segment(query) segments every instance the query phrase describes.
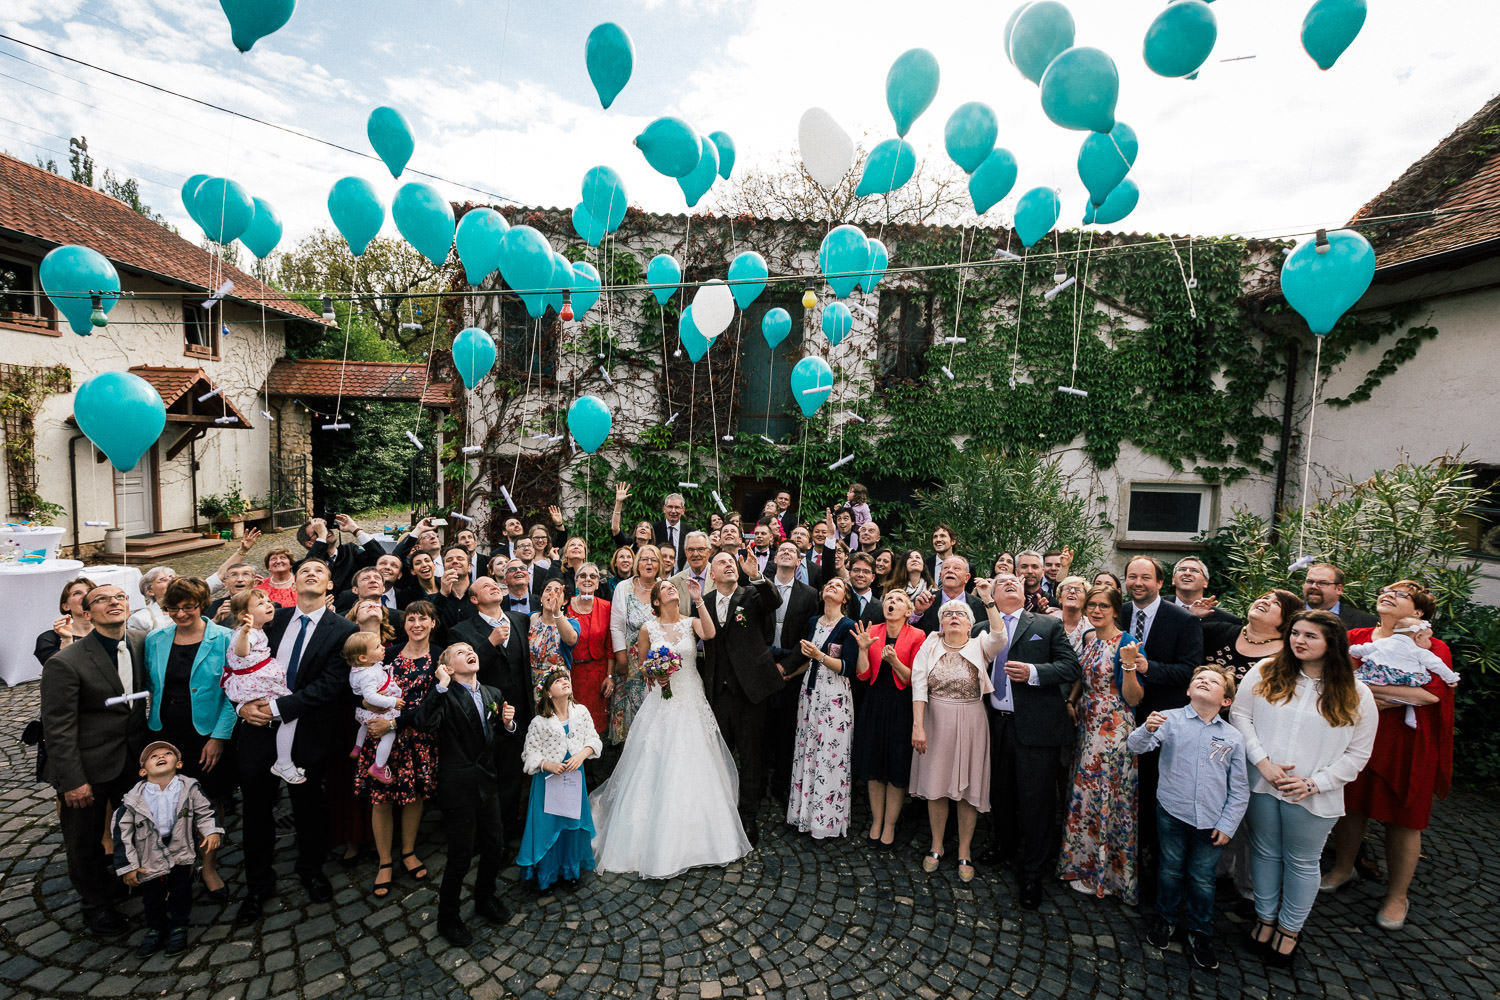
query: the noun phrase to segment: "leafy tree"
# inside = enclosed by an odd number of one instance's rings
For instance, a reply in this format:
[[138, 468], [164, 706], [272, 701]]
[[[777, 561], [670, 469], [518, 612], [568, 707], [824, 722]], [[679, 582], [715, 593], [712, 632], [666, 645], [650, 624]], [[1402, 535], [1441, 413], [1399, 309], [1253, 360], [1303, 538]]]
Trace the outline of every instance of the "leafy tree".
[[346, 401], [344, 414], [354, 426], [353, 433], [315, 433], [315, 467], [314, 488], [316, 509], [363, 510], [410, 500], [419, 504], [435, 494], [430, 453], [413, 449], [404, 435], [417, 421], [416, 434], [427, 441], [434, 436], [432, 412], [424, 409], [418, 418], [413, 403]]
[[76, 182], [92, 188], [94, 184], [94, 160], [88, 152], [88, 141], [86, 137], [72, 137], [69, 141], [69, 159], [71, 170], [71, 178]]
[[168, 228], [167, 222], [162, 214], [154, 211], [141, 200], [138, 181], [133, 178], [116, 177], [110, 169], [106, 168], [103, 173], [101, 188], [103, 192], [128, 206], [140, 215]]

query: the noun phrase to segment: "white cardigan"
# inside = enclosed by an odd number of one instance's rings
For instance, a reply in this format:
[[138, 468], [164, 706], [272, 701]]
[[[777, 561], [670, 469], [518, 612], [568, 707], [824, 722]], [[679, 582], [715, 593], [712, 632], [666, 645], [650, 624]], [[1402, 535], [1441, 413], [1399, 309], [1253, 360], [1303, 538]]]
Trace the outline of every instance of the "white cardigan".
[[963, 657], [975, 665], [980, 682], [981, 697], [993, 693], [994, 687], [990, 677], [990, 670], [993, 659], [1006, 644], [1003, 626], [999, 632], [986, 632], [969, 639], [962, 650], [950, 650], [945, 646], [941, 632], [936, 632], [928, 636], [914, 657], [910, 684], [913, 702], [928, 702], [927, 677], [931, 669], [945, 652], [960, 652]]
[[563, 762], [564, 758], [581, 754], [585, 747], [592, 748], [595, 760], [602, 754], [603, 745], [587, 707], [575, 703], [571, 706], [566, 734], [562, 720], [555, 716], [535, 716], [530, 724], [523, 747], [523, 769], [528, 774], [534, 775], [540, 772], [543, 761]]
[[1359, 702], [1357, 722], [1352, 726], [1334, 727], [1317, 711], [1317, 682], [1300, 675], [1292, 699], [1275, 705], [1255, 695], [1265, 660], [1251, 668], [1242, 680], [1230, 710], [1230, 721], [1245, 737], [1247, 761], [1250, 765], [1251, 791], [1286, 798], [1260, 774], [1255, 765], [1268, 757], [1279, 765], [1295, 765], [1292, 776], [1311, 779], [1319, 791], [1297, 803], [1319, 817], [1336, 818], [1344, 815], [1343, 786], [1354, 779], [1369, 761], [1378, 725], [1378, 712], [1373, 695], [1363, 682], [1356, 680]]

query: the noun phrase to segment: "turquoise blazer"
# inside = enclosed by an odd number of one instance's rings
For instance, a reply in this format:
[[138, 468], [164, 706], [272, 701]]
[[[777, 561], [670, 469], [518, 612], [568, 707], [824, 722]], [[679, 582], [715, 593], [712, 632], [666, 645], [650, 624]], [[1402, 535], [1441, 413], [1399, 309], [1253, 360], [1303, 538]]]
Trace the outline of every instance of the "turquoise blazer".
[[[193, 727], [199, 734], [220, 739], [229, 739], [237, 719], [235, 707], [225, 695], [220, 682], [223, 673], [232, 636], [232, 630], [205, 619], [205, 633], [191, 668], [189, 683]], [[161, 731], [160, 709], [165, 672], [175, 633], [175, 624], [155, 629], [146, 635], [145, 646], [151, 701], [148, 725], [152, 731]]]

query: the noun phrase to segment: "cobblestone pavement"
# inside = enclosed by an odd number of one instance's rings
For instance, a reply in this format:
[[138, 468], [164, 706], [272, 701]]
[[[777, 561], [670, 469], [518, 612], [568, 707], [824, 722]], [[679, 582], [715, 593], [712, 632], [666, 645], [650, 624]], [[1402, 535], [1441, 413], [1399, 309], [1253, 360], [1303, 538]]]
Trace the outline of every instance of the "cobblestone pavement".
[[[1136, 911], [1052, 886], [1040, 912], [1019, 911], [1011, 879], [985, 871], [965, 886], [950, 865], [930, 877], [920, 872], [926, 813], [912, 812], [901, 828], [904, 851], [872, 854], [861, 843], [858, 811], [853, 839], [816, 844], [775, 823], [769, 803], [762, 814], [762, 846], [739, 864], [657, 883], [614, 875], [587, 877], [577, 890], [539, 897], [504, 874], [513, 919], [499, 929], [472, 923], [477, 942], [469, 949], [453, 949], [435, 934], [435, 881], [442, 868], [441, 817], [430, 813], [419, 846], [435, 877], [421, 884], [404, 879], [380, 906], [366, 895], [375, 865], [366, 860], [350, 872], [330, 862], [334, 902], [312, 905], [287, 866], [261, 924], [238, 932], [229, 926], [234, 904], [195, 903], [190, 952], [178, 957], [133, 958], [138, 929], [126, 942], [98, 944], [78, 932], [78, 907], [68, 882], [51, 790], [32, 782], [33, 756], [15, 739], [38, 705], [35, 684], [0, 692], [0, 997], [308, 998], [325, 997], [741, 997], [1169, 997], [1492, 998], [1500, 993], [1500, 955], [1493, 927], [1500, 895], [1500, 807], [1493, 798], [1462, 791], [1437, 807], [1406, 930], [1392, 936], [1373, 927], [1379, 888], [1366, 883], [1317, 902], [1295, 974], [1269, 969], [1238, 945], [1247, 925], [1234, 906], [1220, 897], [1221, 967], [1217, 974], [1194, 971], [1176, 944], [1165, 954], [1147, 945]], [[237, 890], [239, 861], [232, 823], [222, 870]], [[131, 899], [123, 909], [139, 928], [140, 903]]]

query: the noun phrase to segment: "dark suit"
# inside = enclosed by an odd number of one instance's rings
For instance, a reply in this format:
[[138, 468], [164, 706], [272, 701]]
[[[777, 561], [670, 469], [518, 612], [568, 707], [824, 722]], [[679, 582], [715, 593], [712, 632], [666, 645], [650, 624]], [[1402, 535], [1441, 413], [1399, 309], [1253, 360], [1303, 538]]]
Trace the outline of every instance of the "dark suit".
[[1358, 608], [1346, 602], [1339, 601], [1337, 615], [1344, 623], [1347, 629], [1351, 629], [1377, 626], [1380, 622], [1378, 616]]
[[[941, 605], [948, 599], [941, 590], [933, 591], [934, 599], [930, 607], [924, 612], [916, 623], [916, 627], [930, 635], [940, 631], [938, 616]], [[983, 626], [987, 619], [987, 610], [981, 600], [972, 594], [965, 594], [965, 599], [978, 625]]]
[[[689, 525], [684, 518], [679, 521], [676, 527], [677, 535], [675, 542], [675, 556], [674, 565], [669, 572], [663, 572], [661, 576], [669, 576], [683, 568], [686, 564], [685, 560], [684, 545], [687, 535], [696, 529]], [[668, 534], [665, 519], [664, 518], [652, 524], [657, 545], [674, 543]]]
[[[871, 587], [864, 607], [856, 613], [851, 615], [855, 620], [867, 624], [876, 624], [884, 621], [884, 614], [882, 605], [883, 591], [880, 585], [876, 584]], [[851, 606], [856, 609], [860, 599], [850, 588]]]
[[[110, 896], [111, 870], [101, 844], [108, 804], [119, 801], [138, 780], [138, 757], [147, 740], [147, 700], [106, 707], [104, 701], [124, 694], [113, 649], [107, 651], [100, 635], [92, 634], [78, 638], [46, 660], [40, 680], [41, 718], [48, 755], [43, 776], [61, 795], [89, 784], [94, 799], [88, 807], [62, 805], [60, 820], [70, 879], [81, 900], [82, 917], [90, 924], [114, 910]], [[133, 691], [148, 691], [149, 681], [141, 631], [124, 633], [131, 659]]]
[[[353, 794], [350, 788], [326, 790], [323, 781], [327, 763], [334, 754], [348, 752], [340, 740], [355, 706], [342, 649], [346, 639], [357, 630], [355, 624], [325, 608], [315, 626], [308, 629], [295, 677], [289, 684], [292, 693], [275, 700], [281, 722], [298, 722], [292, 750], [293, 761], [306, 771], [305, 783], [288, 786], [296, 830], [298, 875], [305, 879], [320, 878], [327, 849], [327, 822], [330, 794], [342, 798]], [[254, 726], [242, 723], [236, 727], [236, 751], [243, 792], [243, 838], [247, 889], [253, 896], [266, 897], [274, 891], [275, 875], [273, 868], [276, 833], [273, 815], [282, 780], [268, 771], [276, 757], [274, 725]], [[300, 628], [300, 612], [295, 608], [280, 608], [265, 630], [273, 655], [291, 627], [293, 641]]]
[[[510, 624], [510, 635], [504, 647], [496, 647], [489, 642], [490, 627], [475, 610], [475, 614], [450, 627], [448, 633], [450, 643], [463, 642], [473, 646], [479, 658], [478, 680], [481, 684], [501, 690], [504, 700], [516, 707], [516, 725], [524, 733], [535, 713], [535, 701], [531, 678], [529, 642], [529, 618], [512, 612], [504, 612]], [[498, 761], [497, 776], [501, 814], [512, 834], [519, 834], [523, 827], [525, 778], [518, 749]]]
[[476, 901], [494, 897], [498, 873], [503, 865], [505, 836], [498, 776], [513, 757], [519, 762], [520, 750], [515, 734], [506, 732], [500, 717], [500, 706], [507, 700], [499, 687], [479, 685], [486, 718], [482, 720], [469, 690], [455, 680], [443, 692], [435, 689], [422, 702], [411, 719], [416, 730], [436, 734], [440, 764], [437, 779], [437, 794], [447, 838], [447, 857], [439, 893], [438, 920], [442, 923], [458, 923], [462, 885], [478, 844], [479, 862], [473, 894]]
[[740, 755], [740, 794], [739, 811], [748, 831], [753, 829], [756, 810], [767, 785], [762, 749], [767, 701], [785, 686], [769, 646], [775, 630], [774, 611], [781, 601], [774, 584], [762, 577], [750, 587], [737, 587], [729, 597], [724, 620], [720, 620], [717, 589], [703, 597], [717, 634], [706, 643], [702, 669], [705, 689], [727, 744]]
[[362, 568], [375, 565], [380, 556], [388, 553], [377, 539], [373, 538], [362, 546], [352, 543], [339, 545], [330, 559], [326, 541], [314, 541], [304, 558], [294, 564], [294, 570], [309, 558], [318, 558], [329, 565], [334, 594], [350, 588], [355, 574]]
[[1073, 725], [1067, 713], [1063, 688], [1081, 678], [1081, 666], [1059, 618], [1022, 611], [1016, 615], [1008, 649], [1000, 652], [991, 665], [991, 677], [1003, 676], [1003, 664], [1008, 660], [1030, 664], [1036, 668], [1038, 684], [1004, 679], [1012, 695], [1013, 713], [997, 710], [992, 696], [983, 698], [990, 723], [992, 780], [991, 805], [996, 821], [999, 849], [1003, 855], [1019, 845], [1016, 867], [1021, 882], [1036, 882], [1049, 875], [1056, 862], [1056, 841], [1052, 832], [1057, 812], [1057, 792], [1060, 761], [1058, 748], [1073, 740]]
[[[779, 801], [785, 797], [790, 784], [791, 764], [795, 746], [798, 688], [796, 683], [788, 683], [770, 698], [766, 708], [764, 752], [772, 797]], [[820, 615], [822, 605], [817, 590], [808, 585], [794, 580], [784, 605], [781, 643], [772, 647], [773, 656], [786, 675], [791, 675], [807, 661], [800, 652], [800, 639], [807, 636], [810, 623]]]

